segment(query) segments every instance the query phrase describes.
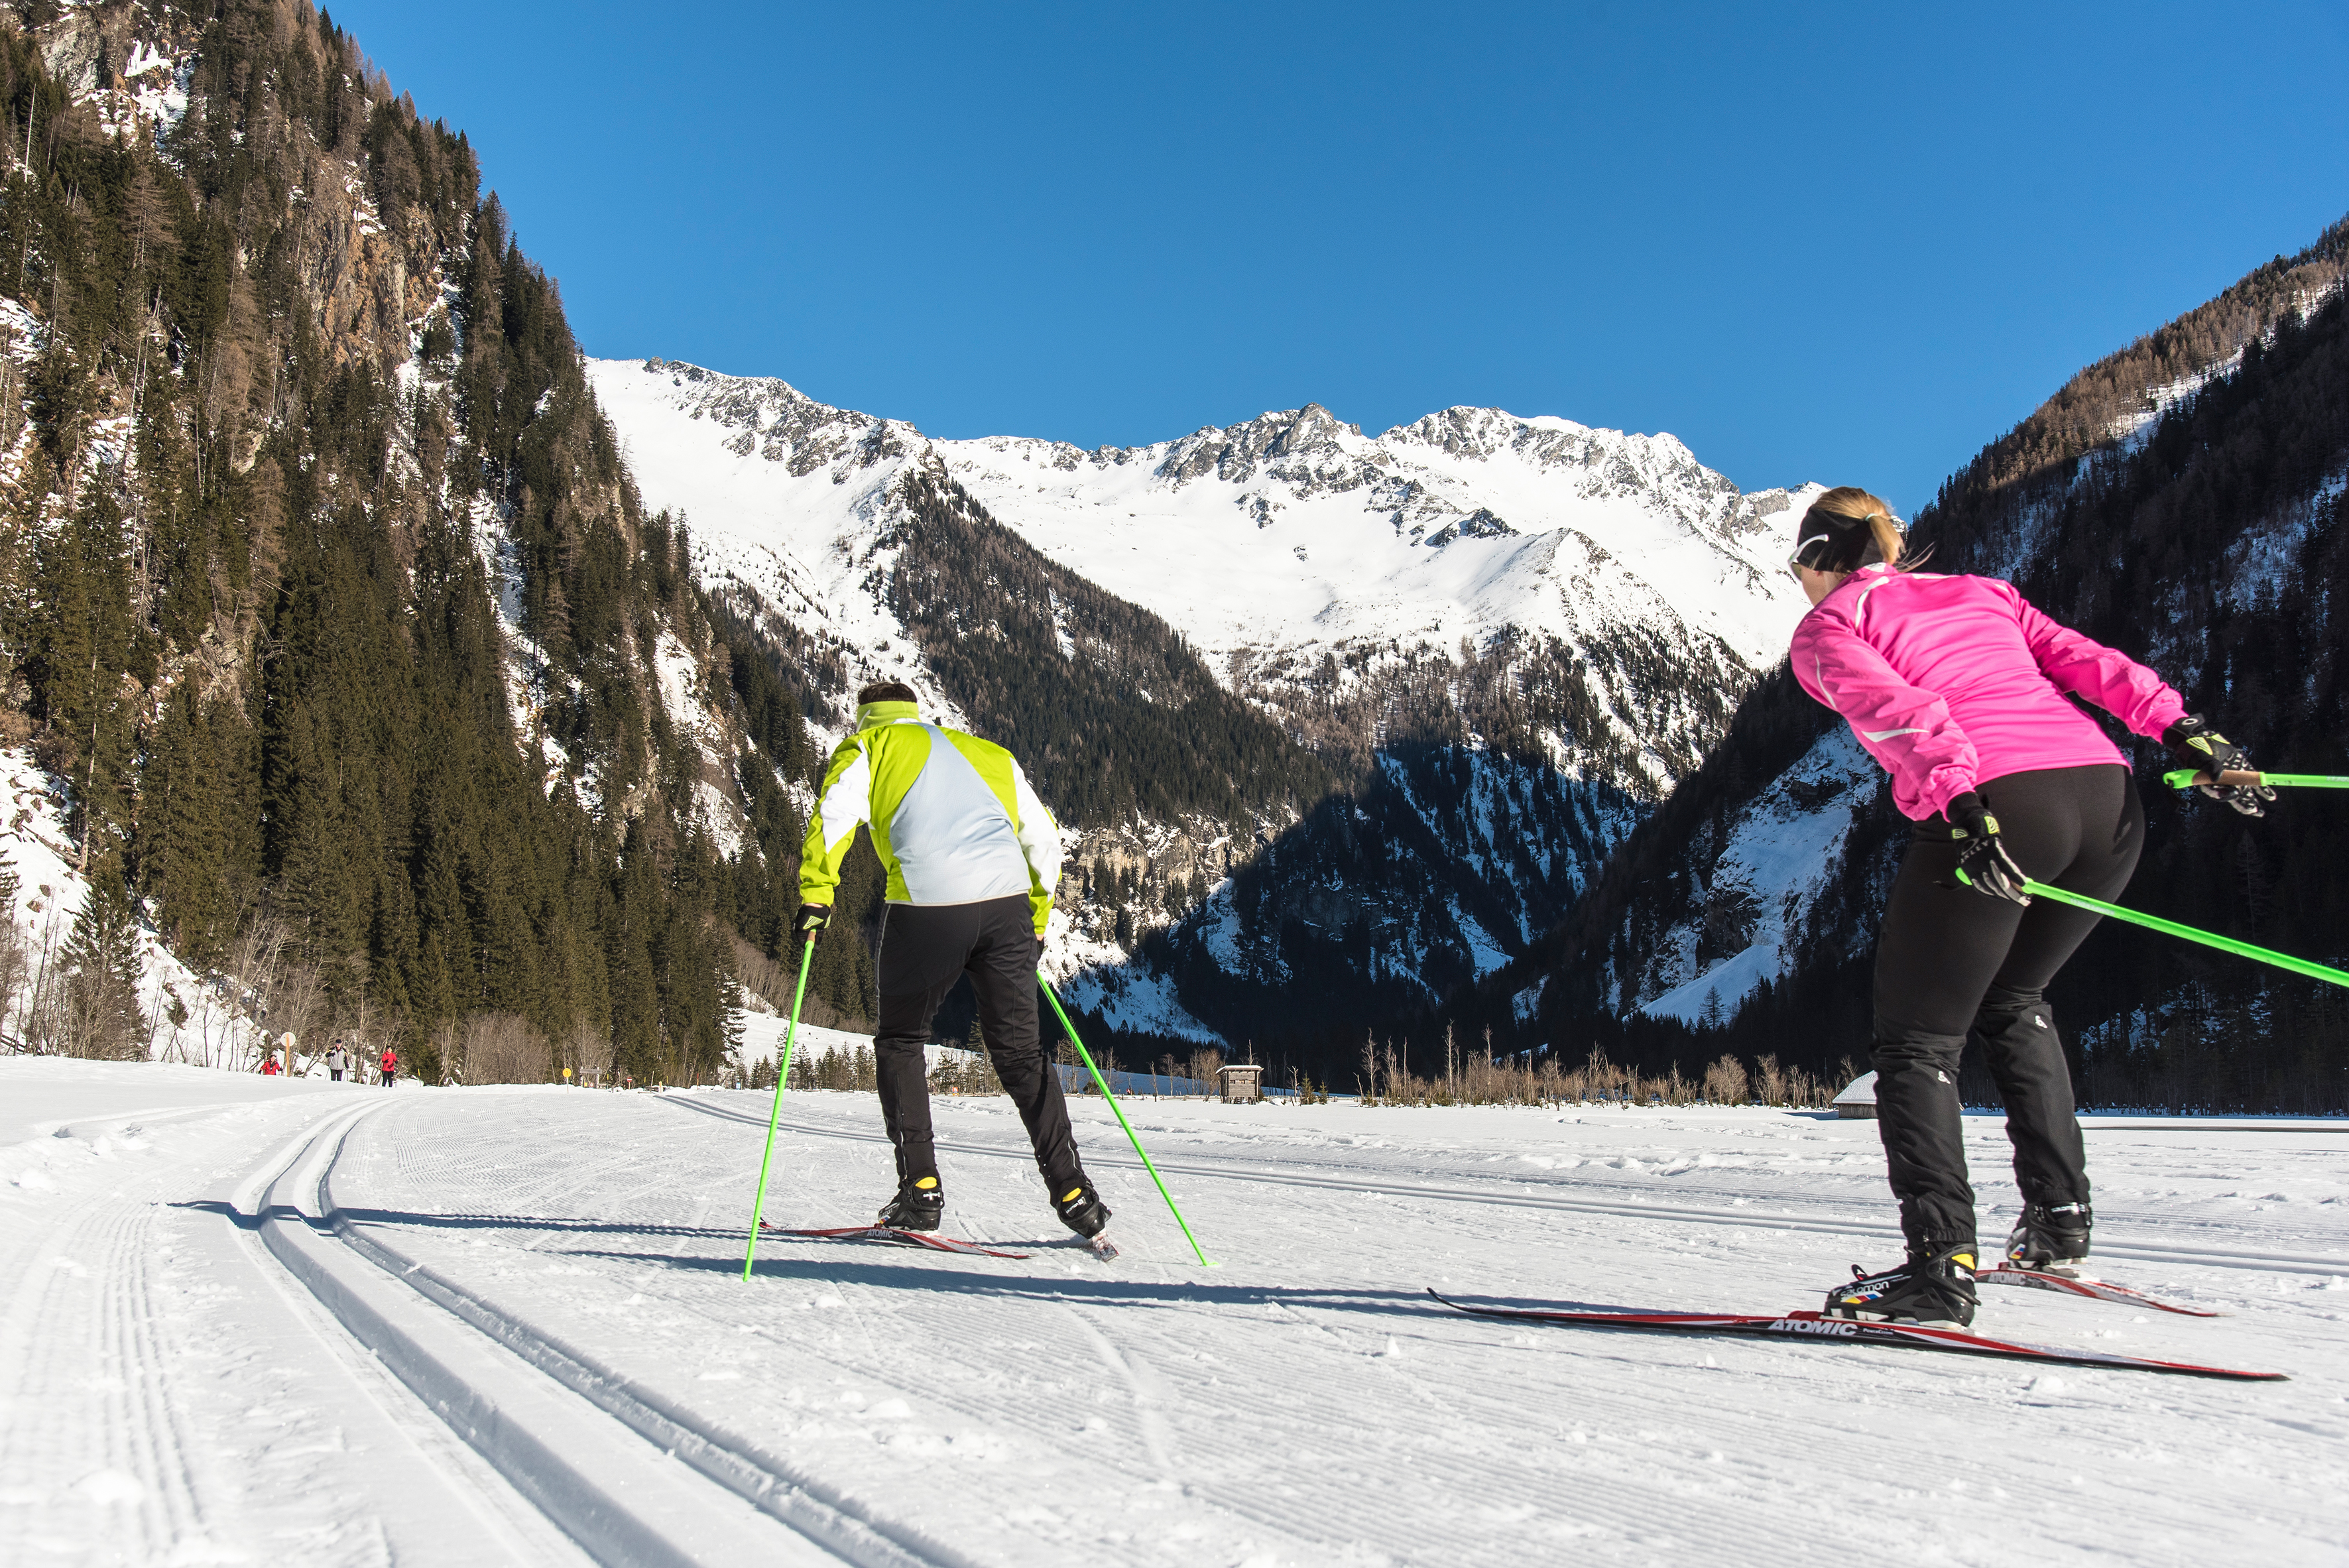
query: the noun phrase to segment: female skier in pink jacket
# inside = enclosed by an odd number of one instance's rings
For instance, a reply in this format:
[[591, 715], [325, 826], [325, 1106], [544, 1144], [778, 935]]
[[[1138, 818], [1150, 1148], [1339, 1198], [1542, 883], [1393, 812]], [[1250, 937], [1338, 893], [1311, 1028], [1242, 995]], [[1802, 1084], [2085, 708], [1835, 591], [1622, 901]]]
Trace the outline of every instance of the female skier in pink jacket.
[[[1793, 635], [1790, 666], [1806, 691], [1840, 714], [1890, 776], [1894, 802], [1916, 825], [1879, 931], [1875, 973], [1873, 1051], [1879, 1130], [1909, 1249], [1904, 1264], [1830, 1292], [1826, 1311], [1838, 1315], [1966, 1326], [1975, 1313], [1975, 1210], [1962, 1151], [1957, 1073], [1969, 1028], [1982, 1034], [1987, 1065], [2004, 1099], [2023, 1210], [2007, 1243], [2007, 1257], [2028, 1266], [2075, 1270], [2090, 1248], [2089, 1186], [2067, 1068], [2044, 991], [2098, 917], [2025, 892], [2025, 878], [2109, 902], [2126, 887], [2142, 848], [2145, 820], [2122, 754], [2066, 693], [2086, 699], [2209, 775], [2250, 764], [2148, 669], [2049, 620], [2002, 580], [1903, 570], [1903, 531], [1878, 496], [1849, 486], [1822, 494], [1799, 522], [1790, 566], [1814, 604]], [[2243, 813], [2259, 816], [2261, 791], [2205, 789]]]

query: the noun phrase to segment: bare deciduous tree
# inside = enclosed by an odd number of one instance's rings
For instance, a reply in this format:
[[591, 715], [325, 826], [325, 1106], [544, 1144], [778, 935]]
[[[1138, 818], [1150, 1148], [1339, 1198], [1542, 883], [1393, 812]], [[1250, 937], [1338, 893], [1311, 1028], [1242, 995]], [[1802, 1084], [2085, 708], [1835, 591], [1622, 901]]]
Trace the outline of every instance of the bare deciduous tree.
[[501, 1012], [476, 1014], [467, 1019], [463, 1029], [462, 1054], [464, 1081], [472, 1084], [545, 1083], [553, 1074], [554, 1048], [534, 1025], [520, 1015]]

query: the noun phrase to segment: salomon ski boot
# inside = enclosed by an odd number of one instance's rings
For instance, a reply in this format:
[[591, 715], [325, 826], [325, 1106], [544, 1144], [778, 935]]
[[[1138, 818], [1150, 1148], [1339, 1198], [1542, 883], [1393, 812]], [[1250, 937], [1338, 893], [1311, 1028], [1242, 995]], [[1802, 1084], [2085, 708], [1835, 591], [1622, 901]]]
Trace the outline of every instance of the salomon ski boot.
[[1964, 1328], [1971, 1324], [1978, 1305], [1974, 1243], [1963, 1243], [1932, 1253], [1912, 1251], [1902, 1266], [1870, 1275], [1854, 1264], [1854, 1282], [1828, 1292], [1824, 1311], [1826, 1316], [1868, 1321], [1911, 1323], [1929, 1327]]
[[2076, 1278], [2089, 1253], [2093, 1218], [2091, 1206], [2085, 1202], [2050, 1205], [2033, 1202], [2027, 1204], [2016, 1222], [2004, 1248], [2007, 1262], [2020, 1267]]
[[938, 1229], [943, 1214], [943, 1194], [939, 1180], [935, 1175], [903, 1181], [895, 1197], [880, 1211], [876, 1223], [881, 1227], [905, 1231], [930, 1232]]
[[1079, 1236], [1090, 1240], [1101, 1234], [1112, 1214], [1086, 1180], [1080, 1177], [1072, 1187], [1054, 1199], [1055, 1209], [1063, 1223]]

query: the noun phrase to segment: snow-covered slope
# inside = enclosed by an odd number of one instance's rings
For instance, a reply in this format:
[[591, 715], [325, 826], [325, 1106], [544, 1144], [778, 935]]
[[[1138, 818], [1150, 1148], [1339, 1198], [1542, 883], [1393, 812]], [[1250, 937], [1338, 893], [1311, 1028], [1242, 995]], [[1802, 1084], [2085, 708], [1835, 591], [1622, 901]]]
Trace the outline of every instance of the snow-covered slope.
[[1715, 852], [1708, 857], [1705, 845], [1692, 846], [1691, 861], [1703, 868], [1693, 911], [1651, 950], [1649, 968], [1633, 978], [1632, 994], [1653, 996], [1640, 1010], [1694, 1023], [1720, 1024], [1760, 984], [1783, 978], [1795, 962], [1806, 916], [1822, 883], [1838, 873], [1857, 808], [1869, 803], [1872, 763], [1846, 727], [1837, 726], [1793, 768], [1775, 779], [1729, 820]]
[[[1044, 555], [1172, 624], [1228, 684], [1291, 684], [1315, 676], [1328, 653], [1339, 685], [1373, 674], [1382, 655], [1487, 645], [1498, 637], [1553, 638], [1586, 655], [1632, 627], [1677, 647], [1691, 665], [1732, 679], [1774, 661], [1805, 605], [1779, 564], [1785, 512], [1806, 492], [1741, 492], [1673, 438], [1588, 428], [1560, 418], [1454, 407], [1371, 438], [1314, 404], [1150, 446], [1086, 451], [1062, 443], [1012, 438], [932, 442], [909, 424], [829, 407], [777, 379], [738, 377], [660, 360], [590, 362], [590, 374], [648, 502], [688, 513], [713, 575], [735, 574], [787, 616], [803, 615], [838, 631], [860, 668], [900, 668], [903, 631], [878, 601], [891, 552], [892, 487], [907, 464], [933, 461]], [[1672, 770], [1650, 753], [1644, 778], [1619, 783], [1669, 789]]]
[[590, 382], [622, 438], [624, 451], [648, 507], [682, 514], [692, 529], [706, 581], [733, 579], [756, 593], [771, 612], [838, 641], [854, 681], [888, 675], [911, 679], [950, 724], [954, 711], [914, 658], [905, 629], [885, 603], [881, 588], [895, 552], [886, 535], [899, 515], [895, 488], [907, 465], [928, 452], [928, 443], [912, 426], [822, 406], [780, 381], [724, 377], [678, 363], [588, 361]]
[[[15, 898], [0, 913], [16, 926], [22, 954], [14, 989], [0, 1008], [0, 1037], [12, 1049], [60, 1050], [72, 933], [91, 892], [54, 784], [25, 748], [0, 748], [0, 790], [5, 790], [7, 812], [0, 827], [0, 871], [16, 878]], [[202, 1068], [257, 1068], [264, 1047], [252, 996], [224, 982], [210, 983], [184, 965], [143, 925], [136, 935], [139, 1003], [147, 1026], [142, 1048], [152, 1058]], [[312, 1041], [299, 1047], [304, 1058], [326, 1047]]]
[[1165, 617], [1210, 655], [1241, 654], [1252, 668], [1286, 651], [1421, 642], [1442, 648], [1511, 628], [1583, 642], [1628, 621], [1676, 631], [1692, 641], [1715, 640], [1751, 665], [1771, 662], [1804, 605], [1776, 562], [1785, 491], [1745, 497], [1672, 438], [1591, 429], [1560, 418], [1455, 407], [1372, 438], [1311, 405], [1152, 446], [1083, 452], [1062, 444], [1006, 438], [936, 443], [949, 470], [995, 513], [1054, 559]]

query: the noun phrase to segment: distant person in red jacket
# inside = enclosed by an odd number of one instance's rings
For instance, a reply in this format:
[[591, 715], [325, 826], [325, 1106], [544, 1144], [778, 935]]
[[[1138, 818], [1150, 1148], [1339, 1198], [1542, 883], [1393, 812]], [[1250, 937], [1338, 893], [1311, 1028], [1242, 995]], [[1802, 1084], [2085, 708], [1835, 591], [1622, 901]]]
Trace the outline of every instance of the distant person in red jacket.
[[388, 1046], [382, 1053], [379, 1061], [380, 1082], [383, 1087], [391, 1087], [395, 1082], [398, 1066], [397, 1051]]
[[273, 1050], [265, 1056], [261, 1070], [262, 1076], [277, 1076], [280, 1070], [275, 1054]]

